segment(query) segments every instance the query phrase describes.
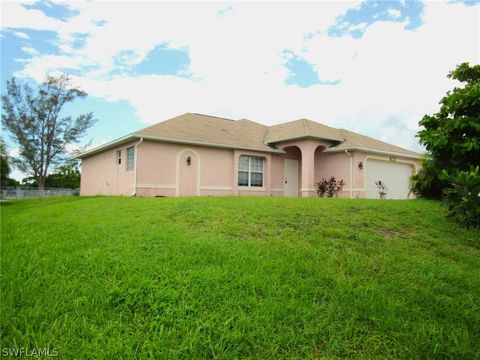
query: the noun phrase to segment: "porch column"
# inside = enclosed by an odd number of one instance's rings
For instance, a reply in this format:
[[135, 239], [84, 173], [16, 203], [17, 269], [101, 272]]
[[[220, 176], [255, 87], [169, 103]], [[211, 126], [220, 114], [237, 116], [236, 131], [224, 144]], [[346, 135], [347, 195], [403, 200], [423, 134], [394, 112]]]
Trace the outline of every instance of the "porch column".
[[300, 197], [312, 197], [316, 196], [315, 185], [314, 160], [314, 156], [317, 144], [309, 141], [302, 144], [300, 148], [301, 148], [302, 159], [301, 160], [301, 180]]

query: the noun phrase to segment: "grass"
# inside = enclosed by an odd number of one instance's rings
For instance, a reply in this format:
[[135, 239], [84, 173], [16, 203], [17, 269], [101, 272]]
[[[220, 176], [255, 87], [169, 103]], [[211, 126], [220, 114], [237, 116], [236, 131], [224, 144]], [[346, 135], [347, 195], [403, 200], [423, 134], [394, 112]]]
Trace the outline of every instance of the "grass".
[[480, 359], [480, 237], [478, 232], [464, 230], [446, 219], [441, 203], [428, 201], [397, 201], [265, 198], [72, 198], [29, 200], [1, 203], [1, 347], [57, 348], [61, 358], [111, 359], [116, 358], [299, 358]]

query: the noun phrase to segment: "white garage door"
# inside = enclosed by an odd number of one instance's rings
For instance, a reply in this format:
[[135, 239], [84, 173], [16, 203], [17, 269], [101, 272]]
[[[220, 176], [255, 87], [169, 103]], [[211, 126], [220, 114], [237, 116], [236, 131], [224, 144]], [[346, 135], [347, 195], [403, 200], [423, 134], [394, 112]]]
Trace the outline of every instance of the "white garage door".
[[367, 159], [365, 168], [366, 174], [366, 198], [379, 198], [378, 188], [375, 184], [376, 181], [380, 180], [386, 184], [387, 188], [387, 192], [386, 199], [404, 199], [408, 198], [409, 190], [409, 180], [412, 173], [412, 166], [407, 164], [398, 163], [390, 161], [382, 161], [370, 159]]

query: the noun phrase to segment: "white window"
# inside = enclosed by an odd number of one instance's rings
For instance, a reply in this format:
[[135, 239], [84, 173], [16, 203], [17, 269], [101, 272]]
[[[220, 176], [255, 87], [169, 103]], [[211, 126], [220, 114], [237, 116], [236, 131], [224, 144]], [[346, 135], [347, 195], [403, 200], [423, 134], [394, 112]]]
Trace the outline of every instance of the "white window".
[[127, 149], [127, 171], [130, 171], [134, 169], [135, 153], [135, 148], [133, 147], [131, 147]]
[[123, 151], [119, 150], [116, 152], [117, 160], [117, 164], [120, 165], [122, 161], [122, 152]]
[[239, 159], [238, 170], [238, 186], [263, 187], [264, 161], [264, 159], [260, 157], [255, 157], [242, 155]]

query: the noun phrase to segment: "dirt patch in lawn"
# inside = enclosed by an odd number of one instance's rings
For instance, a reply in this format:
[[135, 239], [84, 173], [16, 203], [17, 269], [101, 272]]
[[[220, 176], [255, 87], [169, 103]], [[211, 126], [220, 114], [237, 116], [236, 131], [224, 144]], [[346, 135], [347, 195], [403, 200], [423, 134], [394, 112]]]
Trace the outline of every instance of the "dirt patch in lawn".
[[379, 231], [378, 229], [378, 234], [384, 238], [384, 239], [397, 238], [407, 239], [411, 238], [415, 236], [415, 233], [414, 233], [410, 231], [402, 231], [392, 230], [380, 229]]

